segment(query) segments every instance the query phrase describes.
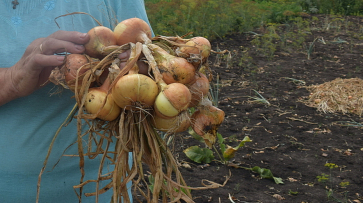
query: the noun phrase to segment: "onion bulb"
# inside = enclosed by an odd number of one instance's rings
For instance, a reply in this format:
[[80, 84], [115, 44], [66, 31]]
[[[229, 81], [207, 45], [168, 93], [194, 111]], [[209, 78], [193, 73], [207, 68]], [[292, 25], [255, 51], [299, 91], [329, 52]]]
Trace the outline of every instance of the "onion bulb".
[[166, 84], [177, 83], [188, 84], [194, 82], [195, 78], [194, 74], [195, 76], [196, 71], [193, 65], [191, 64], [185, 59], [181, 57], [177, 57], [170, 54], [158, 46], [153, 44], [149, 44], [151, 45], [148, 45], [151, 50], [159, 69], [163, 79]]
[[201, 37], [197, 36], [199, 37], [194, 37], [185, 43], [185, 46], [181, 46], [180, 48], [176, 50], [178, 56], [184, 57], [187, 58], [191, 58], [193, 61], [193, 56], [191, 55], [200, 55], [200, 59], [195, 61], [194, 64], [195, 62], [198, 66], [200, 63], [201, 62], [205, 62], [206, 60], [209, 56], [211, 52], [211, 45], [208, 39]]
[[221, 123], [223, 122], [225, 114], [222, 110], [214, 106], [210, 105], [206, 106], [203, 106], [193, 113], [191, 117], [192, 121], [192, 127], [194, 131], [204, 139], [206, 144], [210, 147], [211, 145], [215, 143], [216, 137], [216, 132]]
[[149, 107], [153, 106], [155, 99], [158, 94], [159, 90], [157, 84], [150, 77], [140, 74], [129, 74], [123, 76], [117, 81], [115, 85], [112, 89], [112, 94], [116, 103], [119, 107], [129, 109], [133, 106], [145, 107]]
[[154, 124], [156, 129], [165, 132], [172, 133], [176, 133], [186, 131], [191, 125], [190, 116], [188, 112], [189, 111], [184, 111], [177, 116], [170, 118], [164, 118], [156, 115], [152, 118], [154, 118]]
[[107, 27], [103, 26], [97, 26], [88, 31], [88, 35], [90, 36], [90, 40], [84, 45], [85, 49], [85, 53], [90, 56], [96, 58], [101, 59], [108, 54], [110, 54], [106, 51], [106, 47], [114, 45], [116, 45], [116, 39], [115, 35], [112, 30]]
[[154, 109], [157, 115], [164, 118], [177, 116], [179, 113], [187, 109], [191, 100], [191, 95], [189, 90], [184, 84], [178, 83], [172, 83], [163, 87], [162, 85], [162, 90], [158, 95], [155, 100]]
[[146, 22], [141, 19], [137, 18], [131, 18], [120, 22], [117, 25], [114, 29], [114, 33], [116, 37], [117, 46], [118, 45], [123, 45], [130, 42], [134, 43], [138, 42], [145, 43], [151, 43], [151, 40], [152, 34], [150, 26]]
[[194, 83], [189, 86], [189, 89], [191, 93], [191, 101], [189, 105], [189, 107], [193, 107], [198, 105], [201, 100], [208, 94], [210, 87], [208, 78], [203, 74], [201, 73], [199, 73], [195, 75], [196, 79]]
[[98, 87], [90, 88], [86, 96], [85, 107], [86, 111], [91, 114], [97, 114], [97, 118], [99, 118], [103, 120], [110, 121], [114, 120], [119, 116], [121, 112], [121, 108], [115, 103], [113, 97], [111, 93], [107, 94], [108, 89], [110, 85], [110, 83], [108, 79], [106, 79], [105, 83], [100, 87]]
[[[66, 56], [66, 57], [64, 65], [65, 69], [65, 74], [64, 72], [65, 77], [65, 81], [70, 90], [75, 91], [75, 82], [76, 78], [80, 76], [90, 69], [90, 67], [85, 65], [89, 63], [89, 60], [85, 55], [81, 54], [70, 54]], [[82, 82], [82, 78], [78, 78], [78, 85], [80, 86]], [[82, 69], [78, 71], [78, 75], [77, 77], [77, 72], [82, 66]]]

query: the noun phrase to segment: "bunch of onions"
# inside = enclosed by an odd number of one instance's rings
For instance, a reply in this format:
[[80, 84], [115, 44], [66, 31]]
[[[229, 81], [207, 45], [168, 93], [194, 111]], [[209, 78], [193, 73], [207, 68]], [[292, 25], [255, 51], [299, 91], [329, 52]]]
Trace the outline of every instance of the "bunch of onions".
[[115, 102], [113, 98], [112, 93], [108, 93], [109, 88], [110, 88], [111, 81], [107, 78], [103, 84], [99, 87], [90, 88], [86, 96], [85, 104], [84, 105], [87, 112], [91, 114], [94, 114], [96, 117], [106, 121], [112, 121], [116, 119], [120, 114], [121, 113], [121, 109]]
[[[104, 160], [111, 159], [114, 169], [109, 175], [99, 174], [96, 181], [97, 185], [96, 192], [85, 194], [86, 196], [99, 195], [113, 187], [113, 202], [125, 201], [129, 203], [127, 190], [125, 186], [127, 181], [137, 180], [135, 186], [144, 176], [143, 171], [140, 167], [141, 163], [132, 164], [128, 163], [128, 155], [131, 150], [134, 154], [135, 161], [146, 163], [155, 179], [153, 191], [144, 196], [153, 202], [157, 202], [163, 189], [161, 201], [166, 202], [167, 195], [176, 202], [182, 199], [186, 202], [193, 202], [190, 191], [180, 189], [187, 186], [178, 170], [177, 164], [164, 142], [156, 130], [172, 133], [184, 132], [191, 127], [198, 134], [203, 137], [207, 145], [211, 146], [215, 142], [217, 129], [224, 119], [224, 112], [218, 108], [213, 106], [208, 97], [210, 80], [201, 71], [200, 66], [209, 66], [206, 62], [211, 52], [211, 47], [209, 41], [202, 37], [196, 37], [187, 40], [180, 37], [171, 37], [166, 39], [174, 40], [169, 53], [153, 42], [151, 29], [146, 22], [138, 18], [130, 18], [117, 24], [113, 31], [107, 27], [99, 26], [92, 28], [88, 33], [91, 39], [85, 46], [85, 55], [77, 54], [72, 54], [67, 57], [64, 74], [65, 81], [75, 93], [78, 107], [77, 120], [78, 124], [78, 143], [81, 171], [84, 175], [83, 135], [82, 130], [83, 118], [90, 127], [90, 140], [95, 140], [94, 135], [100, 135], [100, 141], [95, 141], [97, 146], [95, 153], [92, 146], [86, 154], [92, 154], [91, 158], [103, 155], [100, 165], [100, 172], [104, 164]], [[118, 68], [121, 63], [117, 56], [125, 51], [132, 51], [124, 69]], [[149, 68], [147, 73], [141, 74], [137, 62], [141, 56], [145, 58]], [[105, 188], [98, 188], [100, 180], [112, 180]], [[109, 150], [112, 135], [117, 140], [114, 151]], [[80, 184], [76, 187], [80, 188], [92, 181], [83, 181], [83, 175]], [[190, 116], [190, 107], [195, 108], [195, 112]]]

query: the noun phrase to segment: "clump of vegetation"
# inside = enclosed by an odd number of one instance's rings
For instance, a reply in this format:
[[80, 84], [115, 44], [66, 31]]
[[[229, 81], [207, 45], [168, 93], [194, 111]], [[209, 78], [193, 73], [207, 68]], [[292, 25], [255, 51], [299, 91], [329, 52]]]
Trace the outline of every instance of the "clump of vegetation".
[[363, 2], [359, 0], [299, 0], [295, 1], [297, 2], [301, 5], [304, 10], [314, 13], [334, 14], [347, 15], [358, 15], [362, 13], [363, 9], [362, 10]]
[[301, 7], [297, 2], [279, 1], [257, 1], [235, 0], [178, 0], [174, 1], [166, 0], [146, 0], [145, 2], [150, 22], [156, 35], [182, 35], [191, 31], [198, 35], [212, 39], [218, 37], [222, 37], [231, 32], [245, 32], [253, 30], [255, 28], [268, 23], [282, 22], [286, 21], [287, 17], [283, 12], [290, 11], [291, 15], [297, 16], [302, 13]]
[[[337, 202], [348, 202], [345, 196], [345, 200], [341, 200], [337, 198], [334, 194], [332, 176], [332, 170], [339, 167], [339, 166], [333, 163], [326, 163], [324, 166], [329, 168], [329, 174], [322, 173], [321, 175], [316, 177], [318, 181], [318, 182], [326, 184], [325, 186], [327, 190], [327, 194], [328, 200], [333, 200]], [[341, 182], [340, 181], [339, 186], [342, 188], [346, 188], [349, 184], [350, 183], [346, 181], [344, 182], [345, 181]]]

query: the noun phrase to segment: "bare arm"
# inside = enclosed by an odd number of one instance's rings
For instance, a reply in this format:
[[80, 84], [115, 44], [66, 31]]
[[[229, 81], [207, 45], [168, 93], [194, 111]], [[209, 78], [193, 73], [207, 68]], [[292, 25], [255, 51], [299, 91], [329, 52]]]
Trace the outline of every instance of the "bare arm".
[[88, 35], [83, 33], [67, 31], [58, 31], [45, 38], [40, 38], [32, 42], [27, 48], [19, 61], [11, 67], [7, 68], [0, 68], [0, 106], [17, 98], [26, 96], [32, 93], [48, 80], [50, 73], [53, 68], [62, 64], [64, 60], [64, 56], [54, 55], [56, 53], [68, 52], [71, 53], [83, 53], [84, 49], [83, 44], [87, 43], [89, 39]]

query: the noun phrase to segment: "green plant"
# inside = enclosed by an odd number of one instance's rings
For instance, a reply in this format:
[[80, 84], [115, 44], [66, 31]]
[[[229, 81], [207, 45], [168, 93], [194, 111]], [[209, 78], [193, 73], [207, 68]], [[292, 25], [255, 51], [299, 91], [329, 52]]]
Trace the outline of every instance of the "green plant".
[[284, 183], [281, 178], [275, 177], [272, 173], [270, 169], [262, 168], [261, 168], [257, 166], [256, 166], [252, 168], [241, 167], [247, 170], [249, 170], [259, 174], [260, 177], [266, 179], [270, 179], [275, 180], [273, 181], [277, 184], [284, 184]]
[[280, 38], [276, 31], [276, 28], [274, 24], [269, 24], [269, 25], [266, 29], [265, 33], [261, 36], [257, 36], [254, 40], [251, 41], [251, 44], [255, 46], [256, 50], [264, 56], [268, 58], [268, 59], [272, 59], [274, 56], [274, 54], [277, 49], [278, 44], [275, 42], [281, 39]]
[[252, 102], [257, 103], [261, 103], [266, 105], [269, 106], [271, 105], [270, 102], [266, 99], [259, 93], [255, 90], [253, 90], [256, 94], [258, 96], [253, 97], [249, 96], [249, 98], [253, 99]]
[[[327, 189], [326, 193], [327, 193], [328, 200], [332, 200], [338, 202], [344, 203], [348, 202], [347, 197], [347, 192], [345, 192], [345, 196], [343, 200], [336, 197], [334, 193], [333, 187], [332, 174], [332, 170], [339, 167], [339, 166], [333, 163], [326, 163], [324, 166], [328, 168], [329, 168], [329, 174], [322, 173], [319, 177], [318, 175], [317, 178], [318, 182], [325, 183], [325, 188]], [[349, 182], [342, 182], [338, 184], [340, 187], [345, 188], [349, 185]]]
[[[311, 12], [316, 14], [318, 10], [319, 13], [331, 14], [352, 15], [356, 15], [361, 13], [362, 12], [362, 8], [363, 2], [359, 0], [298, 0], [297, 2], [301, 5], [303, 9]], [[311, 11], [315, 8], [315, 12]]]
[[328, 175], [324, 173], [323, 173], [319, 176], [317, 176], [318, 183], [319, 182], [320, 182], [324, 183], [328, 181], [330, 176], [331, 175]]
[[241, 0], [177, 0], [173, 1], [167, 0], [145, 0], [146, 8], [150, 22], [156, 35], [183, 35], [191, 31], [196, 35], [203, 36], [212, 39], [219, 37], [224, 37], [227, 33], [234, 32], [247, 32], [265, 23], [271, 23], [284, 21], [287, 17], [282, 14], [287, 10], [291, 11], [294, 13], [298, 13], [302, 11], [300, 6], [296, 3], [287, 1], [261, 1], [261, 2]]
[[[219, 159], [222, 163], [227, 164], [229, 160], [233, 158], [234, 157], [237, 150], [245, 145], [246, 142], [251, 142], [250, 138], [247, 136], [235, 147], [227, 146], [229, 145], [224, 144], [224, 139], [221, 134], [217, 133], [217, 142], [219, 146], [220, 151], [213, 145], [214, 152], [216, 153], [219, 158]], [[214, 158], [215, 157], [213, 151], [208, 148], [202, 148], [198, 146], [192, 146], [184, 150], [184, 152], [188, 158], [197, 163], [211, 163]], [[199, 140], [202, 141], [204, 140], [197, 137], [195, 138]], [[195, 134], [195, 132], [191, 132], [191, 134]], [[192, 135], [194, 138], [195, 136]], [[189, 130], [192, 131], [192, 129]]]
[[292, 195], [297, 195], [299, 193], [296, 191], [289, 190], [289, 194]]
[[341, 188], [345, 188], [349, 185], [350, 185], [349, 181], [347, 181], [339, 183], [339, 185]]
[[286, 79], [290, 80], [296, 85], [302, 85], [302, 86], [306, 85], [306, 82], [302, 80], [294, 79], [295, 78], [284, 77], [284, 79]]
[[310, 60], [311, 60], [311, 54], [312, 54], [314, 49], [315, 43], [318, 38], [316, 38], [312, 41], [314, 42], [309, 43], [309, 46], [307, 46], [307, 59]]

